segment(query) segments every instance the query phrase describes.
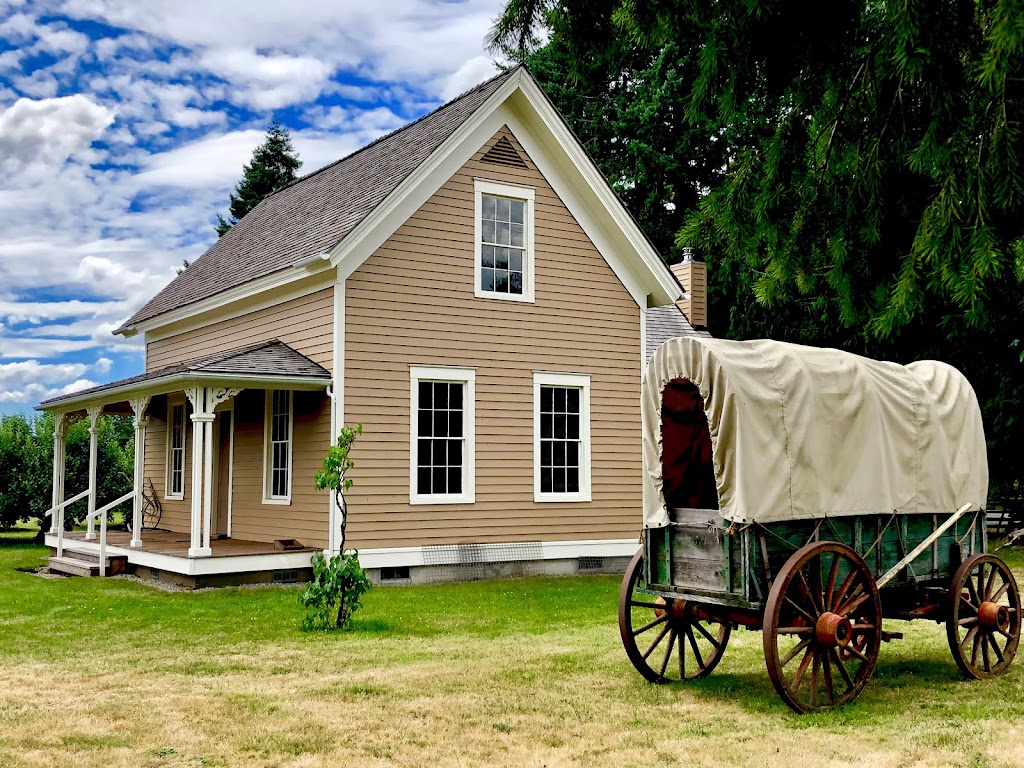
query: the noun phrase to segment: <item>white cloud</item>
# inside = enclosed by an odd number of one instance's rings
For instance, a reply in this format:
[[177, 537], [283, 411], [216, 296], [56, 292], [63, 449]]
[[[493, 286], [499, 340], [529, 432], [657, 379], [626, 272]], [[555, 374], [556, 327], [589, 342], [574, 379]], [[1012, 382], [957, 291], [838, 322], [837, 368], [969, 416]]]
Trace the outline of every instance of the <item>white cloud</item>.
[[200, 58], [200, 64], [233, 84], [241, 85], [237, 101], [260, 110], [270, 110], [314, 99], [318, 96], [333, 73], [333, 67], [326, 62], [307, 56], [273, 55], [261, 55], [252, 50], [243, 48], [230, 48], [206, 51]]
[[7, 173], [17, 172], [27, 166], [37, 164], [58, 168], [71, 156], [92, 144], [114, 120], [114, 111], [95, 102], [85, 95], [77, 94], [72, 96], [37, 100], [22, 98], [0, 113], [0, 167]]
[[481, 82], [494, 76], [498, 70], [493, 60], [486, 56], [476, 56], [467, 61], [453, 74], [447, 80], [442, 91], [442, 98], [447, 101], [452, 99], [468, 90]]

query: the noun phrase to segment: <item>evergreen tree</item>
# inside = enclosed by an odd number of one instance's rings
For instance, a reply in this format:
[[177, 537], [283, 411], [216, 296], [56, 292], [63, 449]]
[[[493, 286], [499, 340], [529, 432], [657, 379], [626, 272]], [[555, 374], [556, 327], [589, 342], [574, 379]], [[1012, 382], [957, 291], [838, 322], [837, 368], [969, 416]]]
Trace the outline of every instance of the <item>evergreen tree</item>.
[[226, 219], [218, 213], [217, 234], [222, 236], [260, 202], [274, 192], [294, 180], [301, 163], [293, 145], [290, 133], [287, 128], [274, 121], [269, 127], [264, 140], [253, 152], [250, 163], [243, 167], [243, 176], [230, 196], [230, 218]]
[[[1024, 307], [1024, 159], [1021, 142], [1024, 96], [1024, 6], [1021, 0], [956, 0], [836, 3], [674, 0], [509, 0], [491, 35], [491, 43], [526, 61], [613, 183], [622, 175], [622, 147], [658, 145], [658, 130], [681, 142], [661, 144], [687, 171], [699, 193], [691, 198], [657, 186], [670, 166], [656, 154], [633, 153], [643, 168], [633, 175], [662, 199], [643, 206], [623, 196], [664, 254], [666, 241], [695, 246], [709, 264], [709, 306], [713, 333], [739, 338], [761, 336], [834, 346], [903, 362], [928, 356], [946, 360], [963, 369], [978, 391], [986, 417], [993, 479], [1004, 491], [1013, 490], [1020, 472], [1009, 459], [1024, 442], [1019, 402], [1024, 386], [1019, 318]], [[633, 104], [621, 114], [606, 106], [609, 124], [582, 112], [571, 93], [600, 94], [624, 81]], [[675, 203], [677, 215], [654, 215], [660, 203]], [[619, 55], [603, 74], [594, 65]]]

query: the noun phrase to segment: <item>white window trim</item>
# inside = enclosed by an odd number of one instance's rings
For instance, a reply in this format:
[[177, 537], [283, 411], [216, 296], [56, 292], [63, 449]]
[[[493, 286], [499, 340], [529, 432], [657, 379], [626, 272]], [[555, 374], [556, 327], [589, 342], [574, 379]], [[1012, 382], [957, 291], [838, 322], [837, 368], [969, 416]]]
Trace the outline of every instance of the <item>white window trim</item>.
[[[474, 178], [474, 293], [477, 298], [484, 298], [534, 303], [535, 268], [534, 207], [535, 192], [533, 188], [503, 184]], [[526, 215], [524, 269], [524, 290], [522, 294], [514, 294], [481, 290], [482, 252], [481, 248], [482, 224], [482, 198], [483, 194], [526, 200]]]
[[[475, 368], [453, 368], [429, 366], [410, 366], [410, 450], [409, 503], [413, 505], [432, 504], [473, 504], [475, 500]], [[417, 459], [419, 387], [420, 381], [430, 381], [460, 383], [465, 385], [463, 416], [463, 433], [465, 441], [465, 453], [463, 467], [463, 492], [459, 494], [419, 494], [416, 489], [418, 464]]]
[[[164, 500], [183, 500], [186, 483], [185, 475], [187, 470], [188, 446], [188, 407], [183, 394], [181, 397], [168, 396], [167, 404], [165, 467]], [[172, 448], [173, 428], [173, 408], [178, 405], [183, 405], [182, 444], [183, 451], [182, 460], [182, 489], [180, 493], [171, 493], [171, 480], [172, 474], [171, 470], [173, 458]]]
[[[590, 394], [591, 376], [584, 374], [534, 372], [534, 502], [590, 502], [592, 498], [591, 471], [591, 421]], [[541, 493], [541, 444], [540, 391], [542, 386], [552, 386], [577, 388], [581, 390], [580, 407], [580, 440], [581, 444], [580, 467], [580, 490], [576, 493]]]
[[294, 447], [295, 443], [294, 426], [294, 391], [284, 390], [289, 392], [289, 431], [288, 480], [288, 492], [286, 496], [272, 496], [271, 491], [272, 475], [271, 471], [272, 459], [271, 449], [273, 394], [276, 390], [266, 389], [265, 395], [264, 444], [263, 479], [263, 496], [262, 503], [266, 505], [290, 505], [293, 485]]

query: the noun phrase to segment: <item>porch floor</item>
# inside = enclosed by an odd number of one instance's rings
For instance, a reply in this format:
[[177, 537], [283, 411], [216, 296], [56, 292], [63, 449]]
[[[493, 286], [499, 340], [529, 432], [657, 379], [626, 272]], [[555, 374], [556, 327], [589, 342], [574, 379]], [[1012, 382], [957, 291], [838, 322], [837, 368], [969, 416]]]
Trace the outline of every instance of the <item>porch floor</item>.
[[[210, 546], [212, 552], [211, 558], [260, 555], [277, 555], [318, 551], [316, 547], [305, 547], [298, 549], [280, 550], [272, 543], [230, 538], [211, 539]], [[142, 534], [142, 547], [132, 551], [186, 558], [190, 544], [190, 537], [188, 532], [174, 532], [163, 530], [144, 530]], [[107, 546], [123, 548], [130, 548], [131, 534], [126, 531], [107, 531]], [[76, 542], [86, 542], [86, 533], [82, 531], [65, 532], [65, 546], [74, 548]], [[87, 541], [91, 544], [99, 544], [98, 533], [96, 538]]]

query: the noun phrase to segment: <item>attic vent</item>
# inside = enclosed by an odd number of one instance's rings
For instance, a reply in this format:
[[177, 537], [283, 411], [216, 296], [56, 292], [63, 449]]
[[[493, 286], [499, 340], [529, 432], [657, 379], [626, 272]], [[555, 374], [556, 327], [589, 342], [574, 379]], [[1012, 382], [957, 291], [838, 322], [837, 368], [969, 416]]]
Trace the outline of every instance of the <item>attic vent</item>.
[[511, 143], [508, 138], [504, 136], [500, 138], [482, 158], [483, 162], [526, 169], [527, 165]]

